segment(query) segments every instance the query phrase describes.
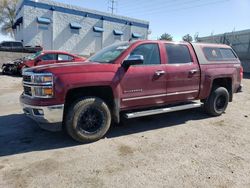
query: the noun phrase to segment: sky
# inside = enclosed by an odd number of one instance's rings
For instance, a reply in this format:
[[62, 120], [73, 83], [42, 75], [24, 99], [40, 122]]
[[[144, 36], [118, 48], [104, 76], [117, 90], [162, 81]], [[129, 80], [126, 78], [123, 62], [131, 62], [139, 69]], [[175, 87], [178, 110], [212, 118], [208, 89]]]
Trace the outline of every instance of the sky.
[[[179, 41], [186, 34], [193, 36], [197, 33], [199, 37], [205, 36], [248, 29], [250, 29], [250, 0], [116, 0], [115, 5], [115, 14], [145, 20], [150, 22], [150, 29], [152, 33], [149, 36], [150, 39], [158, 39], [164, 32], [171, 34], [174, 38], [174, 40]], [[111, 0], [56, 0], [54, 1], [74, 5], [106, 12], [112, 12], [108, 7], [111, 6]], [[0, 42], [5, 37], [0, 36]]]

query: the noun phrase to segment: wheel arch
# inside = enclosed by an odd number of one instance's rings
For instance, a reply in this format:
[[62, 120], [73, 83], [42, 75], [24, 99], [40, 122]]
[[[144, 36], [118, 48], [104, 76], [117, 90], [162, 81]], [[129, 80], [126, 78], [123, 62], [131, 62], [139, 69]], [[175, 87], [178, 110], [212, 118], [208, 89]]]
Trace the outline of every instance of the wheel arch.
[[220, 78], [215, 78], [212, 82], [211, 87], [210, 85], [210, 90], [209, 95], [210, 95], [214, 88], [218, 87], [222, 87], [226, 88], [229, 94], [229, 101], [232, 102], [233, 98], [232, 80], [232, 78], [230, 77], [222, 77]]
[[104, 86], [90, 86], [73, 88], [67, 91], [65, 99], [64, 116], [65, 118], [65, 113], [66, 115], [67, 111], [71, 104], [72, 104], [78, 99], [82, 97], [86, 97], [90, 96], [93, 97], [97, 97], [105, 101], [110, 109], [112, 116], [113, 121], [117, 122], [118, 124], [120, 120], [119, 115], [119, 100], [115, 98], [115, 95], [113, 90], [111, 86], [106, 85]]

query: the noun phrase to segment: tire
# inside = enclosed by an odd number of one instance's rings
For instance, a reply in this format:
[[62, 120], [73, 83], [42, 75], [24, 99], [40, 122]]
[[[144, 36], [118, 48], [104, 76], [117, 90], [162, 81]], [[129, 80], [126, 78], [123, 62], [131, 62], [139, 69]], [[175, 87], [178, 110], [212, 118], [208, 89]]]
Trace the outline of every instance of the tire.
[[65, 121], [65, 127], [68, 134], [75, 140], [82, 143], [87, 143], [96, 141], [100, 139], [106, 134], [110, 127], [111, 123], [111, 114], [108, 106], [102, 99], [94, 97], [87, 97], [79, 100], [74, 103], [67, 111]]
[[204, 108], [207, 113], [213, 116], [220, 116], [226, 109], [228, 105], [229, 99], [229, 94], [226, 88], [222, 87], [218, 87], [214, 88], [210, 94], [210, 95], [206, 100], [204, 104]]

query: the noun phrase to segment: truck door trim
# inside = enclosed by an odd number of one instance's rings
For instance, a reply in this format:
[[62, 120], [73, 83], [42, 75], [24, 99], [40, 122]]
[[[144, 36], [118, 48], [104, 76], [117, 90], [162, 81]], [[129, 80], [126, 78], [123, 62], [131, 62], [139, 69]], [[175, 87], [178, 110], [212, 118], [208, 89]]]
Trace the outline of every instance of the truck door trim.
[[163, 94], [155, 95], [151, 95], [138, 97], [126, 98], [122, 99], [122, 101], [129, 101], [143, 99], [154, 98], [158, 97], [171, 96], [175, 95], [188, 94], [198, 92], [198, 90], [193, 90], [189, 91], [178, 92]]

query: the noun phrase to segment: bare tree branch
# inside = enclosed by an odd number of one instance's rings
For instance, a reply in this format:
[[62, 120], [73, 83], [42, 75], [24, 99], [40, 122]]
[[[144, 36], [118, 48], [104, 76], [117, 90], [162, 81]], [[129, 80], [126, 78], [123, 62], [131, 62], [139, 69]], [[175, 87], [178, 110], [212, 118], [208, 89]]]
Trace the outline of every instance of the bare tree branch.
[[13, 36], [13, 31], [12, 27], [14, 26], [15, 21], [15, 17], [16, 7], [18, 0], [0, 0], [0, 31], [1, 33], [6, 35], [7, 34], [11, 34], [9, 35]]

